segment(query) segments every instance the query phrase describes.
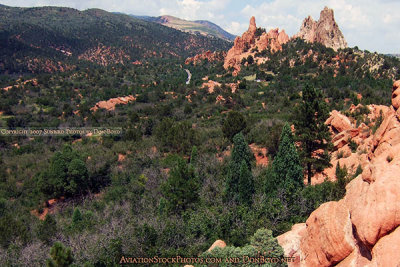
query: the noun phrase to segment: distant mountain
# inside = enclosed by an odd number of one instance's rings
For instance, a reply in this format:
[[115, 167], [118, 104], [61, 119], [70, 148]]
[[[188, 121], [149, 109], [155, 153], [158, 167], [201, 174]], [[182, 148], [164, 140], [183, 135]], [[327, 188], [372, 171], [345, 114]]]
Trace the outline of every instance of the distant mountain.
[[121, 63], [127, 64], [153, 57], [174, 58], [191, 56], [209, 50], [227, 50], [230, 45], [227, 41], [221, 39], [185, 33], [174, 29], [127, 15], [111, 13], [98, 9], [91, 9], [84, 11], [68, 8], [56, 7], [19, 8], [4, 6], [0, 6], [0, 73], [27, 72], [47, 72], [62, 71], [76, 68], [83, 64], [92, 64], [105, 65]]
[[224, 30], [219, 26], [209, 21], [203, 20], [189, 21], [185, 20], [175, 17], [167, 15], [157, 17], [141, 16], [135, 16], [135, 17], [148, 21], [154, 22], [176, 29], [186, 32], [194, 33], [198, 33], [202, 35], [218, 37], [229, 41], [233, 41], [236, 36], [231, 34]]

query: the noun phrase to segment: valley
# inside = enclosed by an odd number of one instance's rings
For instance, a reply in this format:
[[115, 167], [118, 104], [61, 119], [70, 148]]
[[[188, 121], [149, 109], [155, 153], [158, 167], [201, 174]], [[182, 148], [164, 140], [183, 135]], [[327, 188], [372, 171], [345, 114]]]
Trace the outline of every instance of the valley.
[[[233, 266], [227, 260], [264, 258], [279, 260], [271, 266], [394, 266], [398, 263], [399, 213], [399, 98], [400, 60], [395, 57], [348, 46], [332, 9], [324, 7], [318, 20], [306, 16], [295, 35], [289, 36], [284, 29], [266, 30], [251, 17], [246, 31], [231, 42], [228, 38], [167, 27], [154, 20], [162, 17], [133, 16], [96, 9], [80, 10], [61, 7], [16, 8], [0, 4], [0, 266], [118, 266], [134, 259], [193, 258], [201, 262], [182, 262], [181, 266]], [[47, 130], [46, 136], [24, 134], [29, 130]], [[173, 18], [173, 22], [192, 26], [192, 22]], [[256, 263], [239, 262], [238, 266], [260, 266]], [[66, 260], [64, 265], [57, 265], [58, 256]], [[218, 264], [204, 264], [217, 259], [223, 260]], [[63, 129], [73, 129], [67, 133], [56, 134]], [[164, 265], [153, 261], [152, 267]]]

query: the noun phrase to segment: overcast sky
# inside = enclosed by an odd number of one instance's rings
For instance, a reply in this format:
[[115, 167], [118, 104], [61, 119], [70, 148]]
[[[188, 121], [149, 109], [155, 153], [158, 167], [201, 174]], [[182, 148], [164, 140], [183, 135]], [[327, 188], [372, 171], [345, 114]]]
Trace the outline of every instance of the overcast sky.
[[310, 15], [317, 21], [320, 11], [326, 6], [334, 9], [336, 21], [343, 33], [350, 47], [358, 46], [359, 48], [382, 53], [400, 53], [400, 1], [396, 0], [306, 0], [299, 1], [291, 0], [250, 0], [246, 1], [240, 0], [145, 0], [71, 0], [67, 1], [55, 0], [0, 0], [1, 4], [12, 6], [28, 7], [35, 6], [66, 6], [82, 10], [90, 8], [100, 8], [108, 11], [139, 15], [159, 16], [164, 15], [171, 15], [190, 20], [197, 20], [201, 19], [212, 21], [233, 34], [241, 35], [248, 27], [250, 17], [255, 15], [257, 25], [269, 29], [278, 27], [285, 29], [290, 36], [294, 35], [299, 29], [304, 18]]

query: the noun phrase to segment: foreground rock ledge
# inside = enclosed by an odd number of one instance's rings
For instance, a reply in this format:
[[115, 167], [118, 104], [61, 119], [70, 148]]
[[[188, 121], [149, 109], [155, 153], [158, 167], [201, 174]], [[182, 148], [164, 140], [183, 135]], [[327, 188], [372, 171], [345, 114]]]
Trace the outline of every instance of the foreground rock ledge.
[[386, 112], [384, 120], [374, 135], [368, 139], [371, 147], [363, 173], [354, 179], [347, 185], [345, 198], [337, 202], [329, 202], [322, 205], [312, 213], [305, 223], [294, 225], [291, 231], [278, 236], [278, 242], [284, 248], [285, 256], [296, 257], [296, 261], [288, 266], [397, 266], [400, 262], [400, 145], [400, 106], [398, 99], [400, 87], [400, 80], [393, 84], [392, 95], [392, 105]]

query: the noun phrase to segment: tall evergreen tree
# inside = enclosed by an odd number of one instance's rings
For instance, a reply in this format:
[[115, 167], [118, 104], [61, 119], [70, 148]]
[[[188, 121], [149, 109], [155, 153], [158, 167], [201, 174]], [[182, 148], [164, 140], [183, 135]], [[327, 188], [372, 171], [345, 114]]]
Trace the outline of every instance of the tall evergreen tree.
[[50, 243], [52, 238], [54, 238], [55, 235], [57, 231], [57, 224], [55, 219], [49, 214], [47, 214], [44, 221], [41, 221], [39, 225], [38, 224], [38, 229], [37, 234], [39, 239], [47, 243]]
[[45, 264], [49, 267], [66, 267], [71, 266], [74, 260], [71, 250], [72, 249], [66, 248], [65, 248], [63, 244], [59, 242], [56, 242], [53, 246], [50, 251], [51, 258], [47, 260], [47, 264]]
[[272, 166], [277, 179], [276, 183], [281, 184], [287, 181], [293, 182], [296, 186], [301, 187], [303, 184], [303, 173], [301, 164], [299, 156], [296, 148], [294, 144], [293, 137], [290, 126], [287, 122], [283, 127], [281, 135], [278, 152], [273, 162]]
[[[226, 188], [226, 195], [228, 200], [233, 200], [239, 203], [243, 200], [243, 196], [245, 195], [251, 200], [252, 193], [254, 192], [254, 183], [252, 175], [247, 175], [249, 173], [251, 174], [251, 164], [252, 154], [244, 137], [242, 133], [239, 133], [234, 136], [233, 140], [234, 144], [233, 148], [227, 177]], [[241, 190], [245, 190], [247, 192], [241, 192]], [[249, 188], [244, 189], [245, 185]]]
[[51, 159], [49, 167], [38, 176], [38, 188], [48, 197], [74, 196], [85, 193], [89, 190], [89, 176], [87, 168], [82, 156], [77, 151], [73, 150], [71, 146], [65, 145], [62, 151], [56, 152]]
[[179, 158], [176, 165], [170, 172], [168, 180], [162, 185], [162, 191], [167, 203], [166, 204], [169, 211], [179, 212], [188, 208], [192, 203], [196, 202], [198, 198], [199, 182], [195, 174], [194, 169], [192, 165], [188, 165], [183, 159]]
[[327, 126], [325, 123], [329, 116], [328, 107], [323, 96], [322, 91], [317, 90], [309, 85], [306, 85], [302, 93], [302, 101], [295, 111], [294, 122], [296, 133], [296, 138], [300, 143], [300, 154], [307, 174], [308, 184], [311, 184], [311, 177], [315, 171], [321, 171], [326, 167], [330, 166], [330, 157], [328, 153], [331, 147], [331, 137]]
[[196, 146], [193, 146], [192, 149], [190, 159], [190, 164], [195, 165], [197, 163], [198, 155], [198, 150]]
[[239, 133], [246, 128], [247, 124], [244, 116], [239, 112], [235, 111], [231, 111], [223, 122], [222, 129], [223, 135], [227, 138], [232, 142], [235, 135]]
[[239, 203], [250, 205], [252, 201], [252, 197], [254, 193], [254, 180], [251, 171], [251, 169], [249, 169], [248, 165], [245, 160], [242, 160], [242, 162], [240, 168], [240, 172], [238, 184], [238, 199]]

